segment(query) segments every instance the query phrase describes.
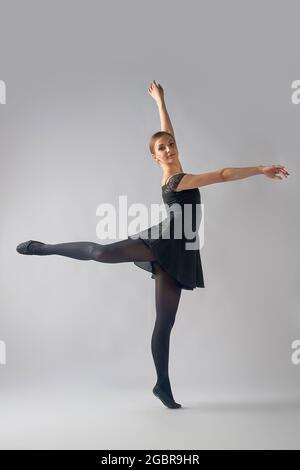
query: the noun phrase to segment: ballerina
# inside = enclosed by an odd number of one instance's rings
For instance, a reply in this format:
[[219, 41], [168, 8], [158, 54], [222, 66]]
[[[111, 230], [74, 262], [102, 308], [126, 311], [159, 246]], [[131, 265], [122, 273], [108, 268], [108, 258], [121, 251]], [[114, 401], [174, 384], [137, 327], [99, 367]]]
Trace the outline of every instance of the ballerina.
[[[33, 239], [20, 243], [16, 248], [17, 252], [24, 255], [36, 255], [40, 256], [57, 255], [80, 260], [91, 260], [103, 263], [116, 263], [133, 262], [139, 267], [152, 273], [152, 277], [155, 281], [155, 294], [156, 318], [151, 340], [151, 349], [157, 375], [157, 380], [152, 392], [167, 408], [178, 409], [182, 406], [174, 400], [169, 377], [169, 349], [171, 332], [175, 322], [181, 295], [182, 289], [191, 290], [205, 287], [199, 248], [199, 238], [198, 234], [199, 224], [198, 209], [201, 199], [199, 187], [241, 179], [256, 175], [262, 175], [274, 179], [285, 179], [289, 174], [283, 165], [259, 166], [239, 168], [221, 168], [207, 173], [193, 174], [183, 172], [174, 132], [166, 106], [163, 87], [154, 80], [147, 90], [156, 103], [159, 111], [161, 130], [151, 136], [149, 147], [152, 158], [162, 169], [162, 179], [161, 183], [162, 197], [167, 209], [167, 218], [160, 223], [123, 240], [105, 245], [88, 241], [81, 241], [53, 244], [47, 244]], [[189, 239], [184, 233], [180, 238], [174, 237], [174, 226], [180, 224], [187, 221], [194, 235]], [[163, 235], [168, 227], [170, 236], [166, 239]], [[193, 249], [187, 249], [187, 242], [195, 244]], [[152, 237], [154, 227], [157, 235]], [[186, 211], [187, 206], [191, 207], [192, 211]]]

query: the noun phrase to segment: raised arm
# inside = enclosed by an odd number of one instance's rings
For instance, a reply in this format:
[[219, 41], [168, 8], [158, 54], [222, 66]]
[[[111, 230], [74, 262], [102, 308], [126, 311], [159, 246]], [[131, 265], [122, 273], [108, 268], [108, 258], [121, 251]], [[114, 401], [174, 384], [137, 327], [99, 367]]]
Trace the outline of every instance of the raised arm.
[[170, 132], [175, 138], [174, 130], [165, 104], [164, 91], [161, 85], [156, 83], [155, 80], [152, 81], [148, 89], [149, 93], [155, 101], [158, 107], [161, 126], [162, 131]]
[[[161, 85], [156, 83], [155, 80], [152, 81], [148, 89], [149, 93], [155, 101], [157, 105], [159, 113], [161, 128], [162, 131], [168, 132], [172, 134], [175, 140], [176, 140], [175, 134], [166, 106], [164, 95], [164, 91]], [[180, 171], [183, 171], [181, 164], [180, 165]]]
[[203, 186], [236, 180], [262, 174], [273, 179], [283, 179], [280, 174], [286, 177], [290, 174], [288, 172], [283, 165], [278, 165], [266, 166], [260, 165], [255, 167], [233, 168], [223, 168], [211, 172], [199, 174], [186, 174], [181, 180], [175, 191], [178, 191], [197, 188]]

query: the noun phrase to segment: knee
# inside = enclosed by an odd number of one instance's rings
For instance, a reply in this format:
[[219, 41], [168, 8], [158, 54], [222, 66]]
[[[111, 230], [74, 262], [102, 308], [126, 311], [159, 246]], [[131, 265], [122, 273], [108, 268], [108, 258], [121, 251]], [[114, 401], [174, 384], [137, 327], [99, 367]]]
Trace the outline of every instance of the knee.
[[90, 248], [90, 259], [99, 262], [104, 262], [105, 252], [104, 245], [93, 243]]
[[175, 323], [176, 311], [172, 311], [168, 312], [164, 311], [162, 315], [161, 314], [157, 320], [157, 325], [161, 333], [170, 334], [171, 331]]

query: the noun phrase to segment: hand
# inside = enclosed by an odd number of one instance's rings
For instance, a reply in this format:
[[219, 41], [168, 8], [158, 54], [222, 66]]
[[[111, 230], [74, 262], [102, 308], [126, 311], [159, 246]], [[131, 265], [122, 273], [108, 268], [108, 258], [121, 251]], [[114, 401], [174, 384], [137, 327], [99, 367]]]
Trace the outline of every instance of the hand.
[[163, 101], [164, 99], [164, 91], [161, 85], [160, 84], [156, 84], [155, 80], [152, 81], [148, 89], [149, 94], [151, 95], [154, 100], [158, 103]]
[[264, 175], [273, 179], [278, 179], [282, 180], [284, 178], [280, 175], [282, 175], [286, 178], [289, 174], [285, 167], [281, 165], [273, 165], [271, 166], [261, 166], [261, 170]]

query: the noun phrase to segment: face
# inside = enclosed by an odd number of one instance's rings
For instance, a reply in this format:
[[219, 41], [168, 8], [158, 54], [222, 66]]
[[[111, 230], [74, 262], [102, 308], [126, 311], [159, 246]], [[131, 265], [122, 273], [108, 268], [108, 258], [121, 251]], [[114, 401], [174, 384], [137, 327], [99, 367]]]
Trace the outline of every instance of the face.
[[164, 165], [175, 163], [178, 159], [178, 150], [174, 139], [171, 136], [165, 135], [155, 141], [155, 154], [153, 158], [157, 161]]

